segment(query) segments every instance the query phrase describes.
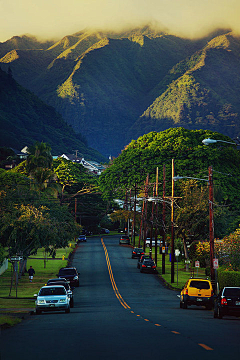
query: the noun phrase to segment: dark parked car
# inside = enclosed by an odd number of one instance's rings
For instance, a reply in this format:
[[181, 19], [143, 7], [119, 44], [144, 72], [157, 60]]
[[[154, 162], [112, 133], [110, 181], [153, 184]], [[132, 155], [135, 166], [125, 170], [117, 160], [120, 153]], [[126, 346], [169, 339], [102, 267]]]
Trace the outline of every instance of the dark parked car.
[[74, 267], [65, 267], [67, 268], [62, 268], [60, 269], [58, 274], [56, 275], [60, 278], [64, 278], [68, 281], [69, 281], [71, 286], [78, 287], [79, 285], [79, 274], [76, 268]]
[[60, 285], [64, 286], [70, 298], [70, 307], [73, 308], [74, 306], [74, 302], [73, 293], [68, 281], [66, 279], [62, 278], [58, 278], [54, 279], [49, 279], [47, 283], [47, 286], [54, 285]]
[[129, 245], [130, 243], [130, 241], [129, 236], [125, 235], [122, 235], [120, 238], [119, 242], [120, 246], [121, 244], [125, 244]]
[[153, 260], [151, 256], [149, 255], [141, 255], [141, 256], [138, 261], [137, 268], [139, 269], [142, 263], [145, 259], [148, 259]]
[[144, 252], [142, 248], [134, 248], [132, 251], [132, 258], [140, 258], [142, 254], [143, 256], [144, 254]]
[[219, 318], [220, 320], [223, 316], [227, 315], [240, 316], [240, 287], [225, 287], [219, 294], [215, 300], [214, 305], [214, 318]]
[[77, 243], [84, 242], [88, 241], [87, 240], [86, 235], [80, 235], [78, 238]]
[[151, 259], [144, 259], [140, 266], [140, 272], [152, 272], [150, 273], [156, 272], [156, 266], [155, 262]]

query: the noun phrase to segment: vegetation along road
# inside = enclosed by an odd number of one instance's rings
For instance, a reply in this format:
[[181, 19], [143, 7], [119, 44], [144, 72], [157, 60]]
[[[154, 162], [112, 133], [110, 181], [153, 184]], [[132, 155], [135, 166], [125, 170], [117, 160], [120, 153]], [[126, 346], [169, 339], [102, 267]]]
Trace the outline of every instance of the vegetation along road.
[[86, 360], [99, 359], [142, 359], [147, 358], [160, 359], [214, 359], [233, 358], [239, 356], [240, 350], [239, 338], [240, 334], [239, 318], [226, 317], [222, 319], [214, 319], [212, 311], [193, 306], [185, 310], [179, 308], [179, 299], [176, 292], [165, 288], [156, 274], [142, 274], [137, 267], [137, 260], [131, 258], [131, 247], [119, 245], [119, 236], [89, 237], [87, 243], [81, 243], [75, 253], [73, 264], [80, 272], [80, 287], [74, 289], [75, 305], [71, 310], [70, 314], [60, 313], [47, 313], [32, 316], [15, 327], [2, 331], [1, 338], [1, 360], [10, 360], [18, 358], [26, 360], [51, 359], [82, 359]]

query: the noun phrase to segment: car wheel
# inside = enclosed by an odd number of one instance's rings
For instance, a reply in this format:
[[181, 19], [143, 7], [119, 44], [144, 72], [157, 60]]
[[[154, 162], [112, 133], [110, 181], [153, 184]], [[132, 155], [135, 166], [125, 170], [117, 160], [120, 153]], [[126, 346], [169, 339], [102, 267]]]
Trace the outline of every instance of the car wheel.
[[74, 300], [72, 298], [70, 301], [70, 307], [73, 308], [74, 306]]
[[183, 307], [183, 309], [187, 309], [188, 307], [187, 302], [188, 301], [184, 300], [182, 305]]
[[39, 315], [43, 312], [42, 311], [38, 309], [36, 309], [36, 314]]
[[180, 302], [180, 308], [183, 308], [183, 305], [181, 301]]
[[68, 307], [65, 311], [65, 313], [70, 313], [70, 307]]

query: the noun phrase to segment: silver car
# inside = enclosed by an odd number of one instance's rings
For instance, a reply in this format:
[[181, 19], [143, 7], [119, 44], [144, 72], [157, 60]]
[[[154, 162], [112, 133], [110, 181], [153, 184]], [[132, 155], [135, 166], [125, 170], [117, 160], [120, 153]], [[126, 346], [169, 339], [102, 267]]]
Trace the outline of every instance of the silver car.
[[60, 285], [54, 285], [49, 286], [45, 286], [40, 289], [39, 293], [33, 296], [37, 296], [36, 303], [35, 301], [36, 307], [36, 314], [41, 314], [42, 311], [64, 311], [67, 313], [71, 312], [70, 311], [70, 298], [64, 286]]

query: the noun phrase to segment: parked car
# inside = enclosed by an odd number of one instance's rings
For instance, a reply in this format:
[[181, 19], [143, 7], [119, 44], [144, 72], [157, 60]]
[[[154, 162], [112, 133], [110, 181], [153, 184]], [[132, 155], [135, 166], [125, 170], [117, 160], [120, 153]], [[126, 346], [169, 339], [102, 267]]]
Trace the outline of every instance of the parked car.
[[129, 245], [130, 243], [130, 241], [129, 236], [125, 235], [122, 235], [120, 238], [119, 243], [120, 244], [118, 245], [125, 244]]
[[182, 290], [180, 296], [180, 308], [188, 309], [186, 308], [191, 305], [204, 306], [208, 309], [212, 309], [213, 305], [213, 290], [212, 286], [211, 281], [207, 279], [193, 278], [187, 281]]
[[[149, 238], [147, 238], [145, 243], [148, 248], [150, 245], [150, 241], [151, 239]], [[155, 238], [152, 238], [152, 248], [153, 247], [155, 246]], [[160, 245], [160, 241], [158, 238], [157, 243], [158, 248]]]
[[132, 251], [132, 258], [140, 258], [141, 255], [144, 255], [144, 250], [141, 248], [134, 248]]
[[214, 302], [214, 318], [218, 318], [221, 319], [224, 315], [240, 316], [240, 287], [224, 287], [217, 297], [216, 298]]
[[109, 234], [110, 233], [109, 229], [103, 228], [101, 228], [100, 233], [103, 234]]
[[71, 312], [70, 311], [70, 298], [64, 286], [60, 285], [56, 285], [52, 286], [45, 286], [40, 289], [39, 293], [33, 296], [37, 296], [36, 303], [35, 301], [36, 307], [36, 313], [40, 315], [42, 311], [64, 311], [67, 313]]
[[138, 261], [137, 266], [137, 267], [139, 270], [142, 263], [145, 259], [149, 259], [153, 260], [151, 256], [149, 255], [141, 255], [141, 256]]
[[46, 286], [53, 285], [60, 285], [64, 286], [70, 299], [70, 307], [72, 308], [74, 307], [74, 303], [73, 292], [70, 286], [68, 281], [66, 279], [62, 278], [57, 278], [55, 279], [49, 279], [46, 285]]
[[156, 272], [156, 266], [155, 262], [151, 259], [144, 259], [142, 263], [140, 265], [140, 272], [152, 272], [150, 273]]
[[74, 267], [65, 267], [60, 269], [58, 274], [56, 275], [60, 278], [64, 278], [68, 281], [69, 281], [71, 286], [78, 287], [79, 285], [79, 274], [76, 268]]
[[78, 240], [77, 238], [77, 243], [84, 242], [88, 241], [87, 240], [87, 239], [86, 235], [79, 235]]

